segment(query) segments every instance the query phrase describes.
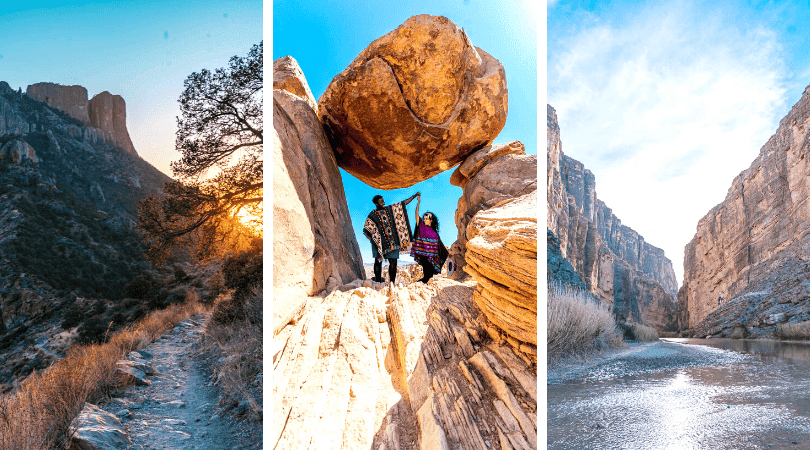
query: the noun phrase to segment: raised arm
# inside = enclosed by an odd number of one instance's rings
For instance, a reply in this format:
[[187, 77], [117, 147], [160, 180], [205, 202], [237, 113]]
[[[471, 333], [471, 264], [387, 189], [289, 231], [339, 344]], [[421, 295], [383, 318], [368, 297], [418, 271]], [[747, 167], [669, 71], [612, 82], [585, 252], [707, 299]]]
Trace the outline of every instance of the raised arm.
[[418, 196], [421, 196], [421, 194], [422, 193], [418, 192], [417, 193], [413, 195], [407, 199], [403, 201], [404, 206], [405, 205], [409, 204], [412, 200]]
[[415, 225], [418, 226], [420, 222], [420, 220], [419, 208], [421, 201], [421, 195], [419, 192], [415, 195], [418, 197], [417, 204], [415, 210], [415, 220], [416, 218]]

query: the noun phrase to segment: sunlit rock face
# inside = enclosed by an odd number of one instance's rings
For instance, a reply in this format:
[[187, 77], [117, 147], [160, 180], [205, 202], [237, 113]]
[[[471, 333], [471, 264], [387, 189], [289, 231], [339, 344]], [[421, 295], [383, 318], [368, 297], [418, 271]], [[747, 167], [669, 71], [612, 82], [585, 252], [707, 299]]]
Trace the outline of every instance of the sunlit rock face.
[[660, 330], [674, 330], [677, 325], [677, 283], [671, 261], [665, 255], [663, 250], [647, 243], [636, 231], [624, 225], [596, 195], [594, 174], [581, 163], [563, 154], [556, 112], [549, 104], [547, 111], [547, 227], [559, 240], [560, 251], [563, 257], [570, 262], [587, 286], [588, 290], [614, 309], [614, 313], [621, 319], [644, 323]]
[[[734, 326], [728, 319], [735, 318], [737, 325], [755, 328], [771, 329], [780, 322], [808, 320], [807, 304], [810, 299], [810, 275], [795, 267], [805, 267], [810, 257], [810, 124], [810, 86], [781, 122], [776, 132], [761, 149], [759, 155], [748, 168], [734, 179], [724, 201], [716, 206], [699, 221], [695, 236], [685, 249], [684, 264], [684, 282], [679, 294], [681, 328], [699, 328], [707, 334], [717, 333]], [[713, 312], [723, 308], [725, 320], [719, 320]], [[699, 325], [712, 314], [713, 326]], [[739, 304], [745, 303], [744, 307], [724, 306], [728, 303]], [[727, 327], [715, 326], [727, 322]]]
[[305, 101], [315, 111], [317, 111], [317, 103], [309, 87], [303, 72], [298, 63], [292, 56], [286, 56], [276, 59], [273, 63], [273, 90], [279, 89], [284, 90], [293, 94]]
[[[361, 255], [352, 227], [341, 176], [331, 147], [315, 112], [308, 100], [283, 89], [273, 89], [273, 137], [274, 165], [273, 169], [274, 279], [274, 331], [280, 329], [303, 307], [307, 297], [331, 289], [358, 278], [364, 278]], [[307, 85], [302, 72], [297, 86]]]
[[32, 98], [45, 103], [49, 106], [56, 108], [87, 125], [91, 124], [88, 111], [88, 93], [86, 88], [78, 85], [66, 86], [54, 83], [44, 82], [27, 86], [26, 95]]
[[537, 189], [537, 155], [526, 155], [524, 146], [519, 140], [504, 144], [495, 144], [476, 151], [464, 160], [453, 173], [450, 180], [451, 184], [461, 187], [464, 191], [458, 201], [455, 216], [455, 221], [458, 232], [457, 240], [451, 245], [449, 252], [458, 268], [453, 277], [460, 280], [466, 275], [464, 268], [466, 264], [467, 238], [467, 227], [477, 213], [487, 210], [503, 202], [531, 193]]
[[334, 78], [318, 102], [318, 114], [326, 129], [333, 144], [339, 166], [359, 179], [375, 188], [390, 189], [407, 187], [431, 177], [461, 162], [472, 152], [490, 144], [504, 126], [507, 117], [508, 101], [505, 71], [499, 61], [471, 43], [465, 32], [448, 19], [440, 16], [418, 15], [410, 18], [396, 29], [372, 42], [346, 69]]

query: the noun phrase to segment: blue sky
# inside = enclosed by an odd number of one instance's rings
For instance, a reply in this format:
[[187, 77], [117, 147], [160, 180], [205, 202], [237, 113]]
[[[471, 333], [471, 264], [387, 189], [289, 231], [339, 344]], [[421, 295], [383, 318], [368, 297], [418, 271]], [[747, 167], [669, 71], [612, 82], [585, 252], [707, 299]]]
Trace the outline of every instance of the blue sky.
[[[509, 110], [506, 125], [494, 142], [499, 143], [521, 140], [530, 154], [537, 154], [537, 6], [534, 2], [521, 0], [500, 1], [444, 0], [397, 2], [368, 1], [344, 2], [276, 0], [273, 4], [273, 59], [289, 55], [297, 60], [317, 101], [334, 76], [344, 70], [355, 57], [375, 39], [393, 30], [411, 16], [418, 14], [444, 15], [466, 30], [473, 44], [487, 51], [505, 66], [509, 96]], [[388, 204], [405, 199], [417, 191], [423, 192], [420, 212], [433, 211], [439, 219], [441, 240], [449, 247], [457, 238], [454, 216], [461, 189], [449, 184], [452, 169], [408, 188], [386, 191], [372, 189], [341, 169], [347, 201], [358, 243], [365, 263], [372, 263], [370, 243], [362, 234], [362, 224], [373, 205], [370, 199], [376, 194], [382, 194]], [[416, 200], [408, 206], [412, 221]], [[409, 256], [403, 261], [413, 261]]]
[[86, 87], [90, 98], [105, 90], [123, 97], [127, 106], [127, 123], [130, 136], [139, 155], [170, 176], [169, 162], [180, 158], [174, 148], [176, 117], [179, 113], [177, 101], [183, 89], [183, 82], [188, 75], [203, 68], [213, 69], [225, 66], [232, 55], [245, 56], [252, 45], [262, 41], [262, 1], [218, 1], [172, 2], [148, 0], [144, 1], [63, 1], [4, 2], [0, 14], [3, 36], [0, 40], [0, 79], [24, 91], [28, 85], [39, 82], [51, 82], [67, 85], [77, 84]]
[[725, 197], [736, 175], [748, 168], [810, 81], [810, 3], [806, 1], [633, 1], [550, 1], [547, 11], [548, 21], [548, 102], [558, 111], [563, 153], [579, 160], [596, 175], [596, 193], [625, 225], [637, 230], [650, 244], [663, 248], [673, 264], [679, 283], [682, 283], [684, 246], [694, 237], [698, 221]]

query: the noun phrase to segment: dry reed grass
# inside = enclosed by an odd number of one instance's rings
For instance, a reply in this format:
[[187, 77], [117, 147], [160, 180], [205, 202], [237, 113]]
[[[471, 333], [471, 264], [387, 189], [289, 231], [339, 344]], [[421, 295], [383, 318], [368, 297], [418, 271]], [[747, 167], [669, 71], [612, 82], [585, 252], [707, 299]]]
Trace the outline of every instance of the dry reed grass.
[[774, 334], [777, 339], [788, 340], [806, 340], [810, 339], [810, 321], [804, 321], [806, 322], [793, 323], [789, 323], [777, 325], [774, 331]]
[[193, 300], [184, 304], [171, 306], [163, 310], [156, 311], [132, 325], [114, 334], [106, 344], [73, 346], [65, 357], [41, 372], [32, 374], [16, 387], [11, 393], [0, 396], [0, 450], [44, 450], [64, 447], [70, 439], [70, 423], [82, 409], [85, 402], [96, 402], [107, 396], [113, 389], [124, 386], [125, 380], [116, 374], [116, 362], [131, 351], [142, 349], [159, 337], [167, 330], [189, 316], [202, 312], [201, 306]]
[[655, 328], [638, 323], [628, 323], [627, 326], [634, 339], [644, 342], [658, 340], [659, 336], [658, 332]]
[[551, 363], [563, 357], [574, 355], [579, 355], [612, 347], [620, 347], [624, 345], [621, 334], [614, 321], [613, 315], [606, 306], [597, 303], [589, 298], [585, 292], [550, 282], [548, 291], [547, 304], [547, 342], [548, 362]]

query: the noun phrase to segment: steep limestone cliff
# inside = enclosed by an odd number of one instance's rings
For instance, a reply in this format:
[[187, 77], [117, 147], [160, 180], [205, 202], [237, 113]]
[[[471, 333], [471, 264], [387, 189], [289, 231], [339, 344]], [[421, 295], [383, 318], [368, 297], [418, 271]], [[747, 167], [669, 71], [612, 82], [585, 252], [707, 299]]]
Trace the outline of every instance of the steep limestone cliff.
[[[735, 178], [724, 200], [699, 221], [695, 236], [685, 249], [684, 268], [684, 283], [679, 293], [681, 328], [689, 328], [699, 334], [715, 334], [739, 326], [765, 333], [781, 322], [792, 322], [810, 319], [808, 289], [802, 286], [810, 286], [810, 273], [794, 268], [807, 266], [810, 255], [810, 125], [810, 86], [782, 121], [777, 130], [762, 148], [750, 167]], [[722, 309], [726, 314], [711, 314]]]
[[562, 256], [571, 263], [590, 291], [613, 308], [618, 317], [644, 323], [662, 330], [675, 328], [677, 283], [671, 263], [662, 250], [649, 244], [634, 230], [624, 225], [596, 195], [594, 174], [579, 162], [563, 154], [556, 112], [549, 104], [547, 115], [547, 227], [558, 240]]
[[[96, 133], [109, 142], [114, 144], [131, 154], [136, 155], [137, 153], [130, 138], [126, 125], [126, 106], [123, 98], [105, 91], [96, 95], [88, 101], [88, 94], [87, 89], [79, 85], [65, 86], [54, 83], [43, 82], [29, 85], [26, 90], [26, 95], [35, 100], [43, 102], [52, 107], [64, 112], [74, 119], [78, 120], [86, 126], [93, 128]], [[0, 129], [0, 135], [4, 131]]]

